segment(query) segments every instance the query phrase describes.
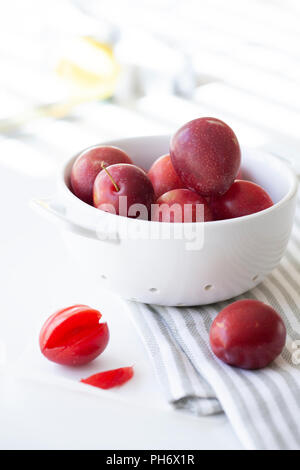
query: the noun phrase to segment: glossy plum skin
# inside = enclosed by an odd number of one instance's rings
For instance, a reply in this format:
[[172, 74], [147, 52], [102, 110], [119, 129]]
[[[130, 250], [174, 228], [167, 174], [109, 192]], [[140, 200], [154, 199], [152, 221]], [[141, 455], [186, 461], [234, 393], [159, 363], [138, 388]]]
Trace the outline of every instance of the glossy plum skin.
[[225, 194], [219, 197], [213, 197], [210, 201], [210, 205], [216, 220], [229, 219], [248, 215], [259, 212], [272, 206], [273, 202], [265, 190], [258, 185], [252, 182], [243, 180], [236, 180]]
[[[118, 192], [105, 170], [97, 175], [94, 185], [94, 206], [99, 209], [127, 217], [149, 219], [151, 212], [151, 205], [155, 199], [154, 190], [151, 182], [144, 171], [135, 165], [127, 164], [117, 164], [107, 167], [107, 170], [120, 190]], [[142, 205], [142, 208], [131, 207], [136, 204]], [[122, 200], [118, 199], [122, 196]]]
[[169, 191], [175, 189], [179, 189], [184, 188], [184, 185], [180, 179], [175, 171], [169, 154], [160, 157], [155, 161], [148, 172], [148, 176], [152, 184], [157, 198]]
[[42, 353], [48, 360], [62, 365], [75, 366], [79, 366], [89, 363], [101, 354], [107, 346], [109, 339], [109, 331], [107, 323], [99, 323], [102, 316], [100, 312], [85, 305], [74, 305], [58, 311], [48, 318], [41, 330], [39, 340], [40, 348]]
[[218, 314], [213, 323], [210, 330], [210, 344], [213, 352], [219, 359], [228, 364], [237, 367], [247, 369], [257, 369], [265, 367], [275, 359], [283, 350], [286, 340], [286, 328], [281, 318], [273, 308], [259, 301], [246, 299], [234, 302], [225, 308]]
[[126, 163], [131, 164], [132, 162], [128, 155], [122, 150], [116, 147], [108, 146], [98, 146], [85, 151], [76, 158], [71, 171], [71, 186], [72, 190], [77, 197], [83, 201], [91, 205], [93, 204], [93, 187], [97, 174], [102, 171], [102, 163], [106, 166], [118, 163]]
[[133, 367], [124, 367], [118, 369], [110, 370], [93, 375], [85, 379], [82, 379], [81, 382], [98, 388], [105, 389], [110, 389], [114, 387], [122, 386], [132, 378], [134, 374], [134, 370]]
[[240, 147], [237, 139], [231, 128], [221, 120], [209, 117], [204, 117], [189, 122], [180, 128], [171, 139], [170, 148], [171, 159], [175, 170], [181, 180], [187, 188], [194, 190], [203, 196], [222, 195], [227, 191], [235, 179], [240, 167], [241, 157]]
[[[195, 192], [187, 189], [175, 189], [164, 194], [156, 201], [156, 205], [151, 216], [153, 221], [168, 222], [174, 223], [175, 222], [207, 222], [213, 220], [212, 213], [206, 199]], [[203, 212], [199, 213], [197, 221], [197, 205], [203, 205], [204, 215], [203, 219]], [[176, 204], [179, 210], [175, 209], [170, 211], [169, 208]], [[184, 211], [187, 204], [192, 205], [187, 209], [186, 207], [186, 214]]]

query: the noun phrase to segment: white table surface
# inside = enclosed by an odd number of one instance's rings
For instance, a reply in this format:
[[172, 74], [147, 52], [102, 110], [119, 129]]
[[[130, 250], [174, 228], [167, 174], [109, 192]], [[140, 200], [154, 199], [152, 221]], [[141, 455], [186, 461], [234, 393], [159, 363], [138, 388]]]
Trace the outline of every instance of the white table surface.
[[[52, 193], [54, 183], [53, 178], [31, 178], [1, 166], [0, 179], [1, 210], [2, 218], [0, 235], [1, 275], [1, 322], [0, 339], [1, 343], [0, 406], [0, 447], [4, 449], [77, 449], [222, 449], [241, 448], [225, 415], [200, 419], [174, 410], [165, 403], [144, 346], [129, 318], [124, 303], [114, 295], [100, 291], [96, 284], [81, 278], [79, 273], [74, 273], [68, 260], [56, 228], [42, 219], [27, 206], [31, 197]], [[33, 355], [32, 348], [37, 351], [38, 329], [47, 316], [58, 308], [79, 302], [94, 306], [101, 310], [111, 330], [111, 342], [104, 355], [93, 363], [94, 370], [104, 370], [110, 367], [134, 364], [136, 372], [135, 379], [116, 392], [98, 391], [78, 383], [72, 377], [69, 384], [52, 384], [51, 374], [56, 365], [49, 363], [40, 354]], [[88, 366], [77, 372], [79, 378], [89, 375], [90, 370]], [[39, 367], [46, 377], [39, 377]]]

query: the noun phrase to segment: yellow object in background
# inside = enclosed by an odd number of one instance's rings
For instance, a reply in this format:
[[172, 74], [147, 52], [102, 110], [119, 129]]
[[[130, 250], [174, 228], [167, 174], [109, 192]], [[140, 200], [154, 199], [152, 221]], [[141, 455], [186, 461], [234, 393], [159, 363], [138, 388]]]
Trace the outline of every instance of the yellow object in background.
[[100, 99], [106, 99], [112, 96], [115, 90], [120, 68], [114, 56], [112, 48], [108, 45], [90, 37], [81, 37], [71, 41], [67, 45], [64, 56], [59, 62], [56, 68], [56, 72], [61, 81], [64, 85], [62, 90], [63, 96], [56, 100], [48, 102], [42, 102], [41, 104], [25, 110], [17, 115], [11, 117], [0, 119], [0, 133], [9, 133], [34, 120], [46, 117], [57, 118], [55, 119], [63, 118], [71, 113], [74, 107], [87, 102]]
[[65, 57], [61, 59], [56, 69], [58, 76], [62, 78], [70, 89], [72, 95], [103, 99], [107, 98], [113, 95], [120, 68], [114, 56], [112, 48], [108, 45], [98, 41], [94, 38], [85, 36], [76, 39], [71, 42], [66, 50]]

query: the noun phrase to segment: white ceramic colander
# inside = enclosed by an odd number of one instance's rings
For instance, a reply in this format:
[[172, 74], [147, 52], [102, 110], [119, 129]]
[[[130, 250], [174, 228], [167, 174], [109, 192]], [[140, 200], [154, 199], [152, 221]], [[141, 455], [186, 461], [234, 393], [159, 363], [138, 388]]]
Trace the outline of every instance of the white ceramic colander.
[[[76, 155], [65, 164], [58, 177], [58, 192], [55, 198], [35, 201], [35, 206], [44, 209], [44, 214], [50, 216], [61, 225], [64, 240], [71, 255], [90, 276], [99, 280], [99, 284], [113, 290], [122, 297], [143, 302], [170, 306], [207, 304], [227, 299], [243, 293], [261, 282], [278, 264], [285, 250], [291, 231], [295, 209], [298, 180], [292, 169], [278, 158], [267, 154], [242, 148], [242, 167], [246, 176], [266, 189], [274, 201], [275, 205], [261, 212], [240, 218], [206, 223], [182, 224], [159, 223], [127, 218], [103, 212], [79, 200], [69, 189], [70, 171]], [[168, 152], [170, 136], [148, 136], [110, 141], [101, 144], [117, 146], [126, 151], [136, 164], [147, 170], [157, 157]]]

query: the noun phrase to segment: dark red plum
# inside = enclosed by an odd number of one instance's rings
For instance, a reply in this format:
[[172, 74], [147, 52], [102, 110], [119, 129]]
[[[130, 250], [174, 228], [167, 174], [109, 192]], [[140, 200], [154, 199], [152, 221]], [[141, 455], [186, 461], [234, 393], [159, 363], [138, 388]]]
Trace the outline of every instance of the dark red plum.
[[151, 213], [151, 205], [155, 199], [154, 190], [151, 182], [144, 171], [135, 165], [129, 164], [116, 164], [108, 167], [103, 171], [99, 173], [94, 182], [94, 206], [99, 209], [128, 217], [148, 219]]
[[168, 154], [160, 157], [155, 161], [148, 172], [148, 176], [151, 181], [154, 188], [155, 194], [157, 198], [163, 194], [174, 189], [184, 188], [184, 184], [180, 179], [175, 171], [171, 161], [170, 155]]
[[71, 173], [71, 187], [75, 195], [83, 201], [89, 204], [93, 204], [93, 187], [97, 174], [102, 171], [102, 163], [106, 166], [118, 163], [126, 163], [131, 164], [132, 162], [128, 155], [119, 148], [110, 146], [97, 146], [86, 151], [79, 155], [74, 163]]
[[218, 314], [213, 323], [210, 330], [210, 343], [212, 350], [217, 357], [224, 362], [230, 365], [246, 369], [257, 369], [265, 367], [275, 359], [283, 350], [286, 340], [286, 328], [281, 318], [273, 308], [257, 300], [247, 299], [234, 302], [226, 307]]
[[241, 160], [241, 156], [240, 147], [236, 136], [231, 128], [221, 120], [210, 117], [203, 117], [189, 122], [180, 128], [171, 139], [170, 148], [171, 159], [175, 170], [181, 180], [187, 188], [194, 190], [204, 196], [222, 195], [226, 192], [234, 181], [239, 171]]
[[252, 182], [243, 180], [236, 180], [225, 194], [220, 197], [213, 197], [210, 201], [210, 205], [216, 220], [235, 218], [259, 212], [272, 206], [273, 203], [270, 197], [264, 189], [258, 185]]
[[[213, 220], [212, 213], [206, 199], [195, 192], [187, 189], [175, 189], [163, 194], [156, 202], [152, 215], [152, 221], [169, 222], [205, 222]], [[201, 205], [201, 211], [197, 210], [197, 206], [200, 210]]]

